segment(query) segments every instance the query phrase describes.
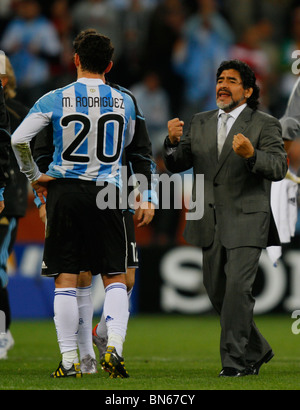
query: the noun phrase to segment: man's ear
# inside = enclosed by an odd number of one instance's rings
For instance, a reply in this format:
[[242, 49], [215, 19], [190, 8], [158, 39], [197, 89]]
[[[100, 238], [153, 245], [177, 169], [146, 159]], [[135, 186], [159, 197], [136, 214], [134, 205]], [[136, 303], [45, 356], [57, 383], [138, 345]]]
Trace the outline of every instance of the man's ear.
[[106, 74], [112, 69], [113, 65], [113, 61], [110, 61], [110, 62], [104, 72], [104, 74]]
[[246, 99], [250, 98], [253, 92], [253, 88], [251, 87], [245, 90], [245, 98], [248, 98]]
[[80, 63], [80, 59], [78, 54], [76, 52], [74, 55], [74, 63], [77, 69], [79, 67]]

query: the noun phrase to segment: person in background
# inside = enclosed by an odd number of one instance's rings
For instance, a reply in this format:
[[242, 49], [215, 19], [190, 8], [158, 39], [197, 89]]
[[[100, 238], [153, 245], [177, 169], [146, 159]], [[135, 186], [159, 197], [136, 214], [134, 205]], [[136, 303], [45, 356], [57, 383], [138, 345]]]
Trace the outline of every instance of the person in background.
[[50, 79], [51, 64], [59, 59], [61, 48], [61, 44], [56, 30], [54, 26], [41, 12], [41, 3], [37, 0], [19, 0], [16, 4], [16, 11], [17, 13], [7, 26], [3, 34], [0, 47], [9, 57], [14, 70], [18, 86], [18, 99], [30, 107], [35, 100], [48, 90], [47, 84]]
[[[13, 169], [11, 166], [12, 153], [10, 143], [10, 120], [5, 103], [4, 91], [1, 76], [0, 79], [0, 214], [0, 249], [1, 255], [0, 278], [0, 311], [4, 312], [5, 318], [5, 333], [0, 333], [0, 359], [5, 359], [7, 356], [7, 352], [15, 343], [10, 331], [10, 322], [11, 324], [10, 310], [7, 289], [8, 278], [6, 271], [6, 264], [10, 248], [10, 244], [12, 242], [16, 232], [16, 220], [10, 217], [11, 203], [8, 199], [7, 202], [7, 206], [8, 210], [3, 214], [5, 207], [5, 202], [8, 197], [5, 187], [8, 185], [8, 191], [13, 175]], [[6, 238], [10, 243], [4, 244]], [[16, 191], [12, 194], [16, 195]]]

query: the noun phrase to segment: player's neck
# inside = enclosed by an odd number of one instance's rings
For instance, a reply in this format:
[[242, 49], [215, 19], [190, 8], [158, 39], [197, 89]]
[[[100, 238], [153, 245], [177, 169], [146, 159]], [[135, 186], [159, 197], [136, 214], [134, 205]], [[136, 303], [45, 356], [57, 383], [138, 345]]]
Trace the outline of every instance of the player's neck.
[[87, 71], [79, 70], [78, 69], [77, 75], [77, 79], [83, 78], [87, 78], [100, 79], [104, 82], [105, 82], [105, 76], [104, 74], [92, 73]]

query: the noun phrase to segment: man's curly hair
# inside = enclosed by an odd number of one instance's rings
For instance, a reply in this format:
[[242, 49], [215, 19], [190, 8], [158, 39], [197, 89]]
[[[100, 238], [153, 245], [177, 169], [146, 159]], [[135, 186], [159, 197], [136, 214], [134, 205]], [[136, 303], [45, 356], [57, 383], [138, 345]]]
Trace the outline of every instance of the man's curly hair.
[[83, 71], [84, 70], [93, 73], [99, 74], [103, 74], [112, 59], [114, 48], [112, 44], [110, 39], [106, 36], [99, 34], [96, 30], [92, 29], [86, 29], [88, 30], [81, 31], [76, 37], [73, 42], [74, 52], [78, 54]]
[[218, 68], [216, 78], [217, 76], [217, 81], [223, 71], [226, 70], [233, 69], [239, 72], [241, 77], [244, 89], [252, 88], [253, 92], [250, 98], [247, 99], [247, 105], [254, 110], [256, 110], [259, 104], [259, 96], [260, 90], [256, 82], [256, 77], [254, 72], [249, 66], [249, 65], [242, 61], [238, 60], [230, 60], [228, 61], [223, 61]]

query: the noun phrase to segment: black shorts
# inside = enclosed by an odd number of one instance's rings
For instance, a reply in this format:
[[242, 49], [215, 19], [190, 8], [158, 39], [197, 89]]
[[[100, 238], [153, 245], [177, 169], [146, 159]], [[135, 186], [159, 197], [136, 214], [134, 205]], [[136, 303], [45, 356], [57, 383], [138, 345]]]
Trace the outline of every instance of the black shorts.
[[135, 228], [133, 218], [133, 213], [127, 210], [123, 212], [125, 224], [127, 237], [127, 267], [130, 268], [137, 268], [138, 266], [138, 255], [135, 236]]
[[49, 183], [46, 205], [47, 216], [42, 274], [46, 276], [55, 276], [61, 273], [69, 273], [78, 274], [82, 271], [91, 271], [92, 275], [100, 274], [113, 274], [126, 273], [127, 265], [127, 238], [123, 212], [118, 209], [108, 209], [101, 210], [97, 207], [96, 200], [97, 194], [103, 187], [96, 186], [96, 183], [69, 179], [58, 179]]

